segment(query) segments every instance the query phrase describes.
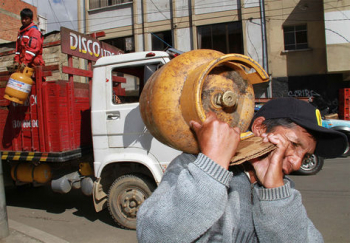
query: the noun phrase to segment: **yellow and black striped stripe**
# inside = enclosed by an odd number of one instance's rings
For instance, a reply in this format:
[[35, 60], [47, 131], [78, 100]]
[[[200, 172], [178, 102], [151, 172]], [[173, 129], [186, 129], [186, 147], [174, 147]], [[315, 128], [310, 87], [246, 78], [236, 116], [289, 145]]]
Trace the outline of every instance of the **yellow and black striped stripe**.
[[2, 153], [1, 151], [1, 156], [2, 160], [8, 160], [21, 161], [46, 162], [49, 155], [49, 153], [31, 152], [13, 152], [3, 151]]
[[1, 152], [1, 156], [2, 160], [22, 161], [43, 162], [63, 162], [79, 158], [83, 156], [90, 155], [92, 156], [92, 148], [90, 147], [88, 148], [81, 148], [74, 150], [62, 152], [54, 152], [50, 153], [44, 152], [46, 153], [38, 152], [25, 152], [7, 151], [3, 151]]

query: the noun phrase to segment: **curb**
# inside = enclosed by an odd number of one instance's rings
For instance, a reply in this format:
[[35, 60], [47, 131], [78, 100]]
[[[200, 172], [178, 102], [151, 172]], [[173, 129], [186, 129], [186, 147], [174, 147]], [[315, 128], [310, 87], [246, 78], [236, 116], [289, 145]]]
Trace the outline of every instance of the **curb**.
[[14, 220], [8, 219], [9, 224], [9, 228], [13, 229], [23, 234], [42, 242], [47, 243], [70, 243], [60, 238], [45, 232], [29, 226], [15, 221]]

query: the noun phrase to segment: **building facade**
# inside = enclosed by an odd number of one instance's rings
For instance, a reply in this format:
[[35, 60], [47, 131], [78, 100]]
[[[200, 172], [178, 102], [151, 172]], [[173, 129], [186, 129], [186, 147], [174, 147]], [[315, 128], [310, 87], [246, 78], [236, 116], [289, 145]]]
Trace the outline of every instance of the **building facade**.
[[106, 35], [101, 39], [127, 52], [150, 50], [162, 50], [171, 47], [184, 51], [203, 48], [215, 49], [227, 53], [239, 53], [247, 55], [259, 62], [267, 70], [271, 77], [270, 87], [257, 87], [256, 92], [257, 97], [299, 96], [311, 96], [319, 94], [335, 105], [339, 88], [349, 87], [350, 57], [350, 0], [326, 0], [322, 1], [308, 0], [291, 1], [287, 0], [236, 0], [230, 1], [196, 0], [81, 0], [85, 2], [85, 10], [86, 29], [88, 33], [104, 31]]

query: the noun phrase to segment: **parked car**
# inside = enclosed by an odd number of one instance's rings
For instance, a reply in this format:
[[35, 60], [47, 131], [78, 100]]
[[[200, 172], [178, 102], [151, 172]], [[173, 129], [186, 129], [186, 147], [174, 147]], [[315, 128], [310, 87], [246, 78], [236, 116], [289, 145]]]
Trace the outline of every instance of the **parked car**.
[[312, 175], [316, 174], [322, 169], [324, 162], [324, 158], [320, 156], [313, 154], [312, 155], [304, 159], [299, 170], [294, 172], [293, 174], [306, 175]]
[[[324, 162], [324, 158], [321, 157], [313, 154], [309, 157], [304, 159], [300, 169], [298, 171], [294, 172], [295, 174], [306, 175], [312, 175], [317, 173], [322, 169]], [[322, 126], [327, 128], [332, 129], [339, 131], [343, 133], [347, 136], [349, 142], [350, 140], [350, 121], [348, 120], [332, 119], [324, 119], [326, 120], [322, 120]], [[349, 144], [347, 148], [343, 153], [342, 157], [346, 157], [350, 155], [350, 154]]]
[[[332, 119], [326, 119], [322, 121], [322, 126], [328, 128], [333, 129], [340, 132], [344, 133], [347, 137], [348, 139], [348, 143], [350, 140], [350, 120]], [[350, 155], [350, 145], [348, 144], [347, 148], [344, 152], [342, 156], [342, 157], [346, 157]]]

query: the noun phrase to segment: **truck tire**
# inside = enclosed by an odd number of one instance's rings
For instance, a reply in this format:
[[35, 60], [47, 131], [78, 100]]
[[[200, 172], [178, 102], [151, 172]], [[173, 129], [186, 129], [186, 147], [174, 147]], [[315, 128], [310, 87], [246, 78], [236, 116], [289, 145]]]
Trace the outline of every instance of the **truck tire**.
[[299, 170], [295, 172], [294, 173], [294, 174], [305, 175], [312, 175], [316, 174], [322, 169], [324, 162], [324, 158], [316, 155], [314, 154], [313, 154], [308, 158], [304, 159]]
[[140, 206], [152, 193], [156, 186], [147, 178], [143, 176], [137, 175], [133, 175], [129, 174], [120, 177], [115, 180], [111, 186], [108, 193], [108, 203], [107, 203], [110, 214], [119, 227], [123, 228], [132, 229], [136, 229], [136, 215], [138, 210]]

